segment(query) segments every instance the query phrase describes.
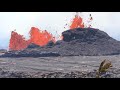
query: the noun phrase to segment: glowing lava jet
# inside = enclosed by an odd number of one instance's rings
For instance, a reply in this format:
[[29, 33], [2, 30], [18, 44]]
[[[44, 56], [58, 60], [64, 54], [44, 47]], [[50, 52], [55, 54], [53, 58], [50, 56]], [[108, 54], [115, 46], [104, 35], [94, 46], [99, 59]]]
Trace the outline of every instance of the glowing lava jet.
[[[77, 11], [76, 14], [72, 21], [70, 26], [69, 27], [70, 30], [74, 30], [74, 28], [91, 28], [92, 27], [91, 23], [93, 19], [91, 14], [90, 14], [86, 24], [84, 23], [83, 19], [79, 14]], [[61, 37], [62, 41], [64, 37], [62, 36], [61, 36], [62, 38]], [[67, 25], [67, 24], [66, 23], [66, 25]]]
[[30, 43], [30, 41], [28, 40], [24, 40], [26, 39], [22, 36], [24, 35], [21, 35], [14, 31], [13, 32], [12, 30], [11, 35], [9, 46], [9, 50], [20, 50], [26, 48]]
[[42, 31], [37, 28], [33, 27], [32, 26], [30, 33], [30, 42], [38, 45], [42, 46], [46, 45], [49, 41], [51, 41], [55, 42], [55, 39], [52, 34], [48, 33], [46, 30]]
[[47, 30], [42, 31], [37, 28], [33, 27], [32, 27], [30, 31], [30, 39], [28, 40], [24, 40], [26, 39], [22, 36], [24, 35], [21, 35], [14, 31], [12, 31], [11, 36], [9, 47], [9, 50], [21, 50], [26, 48], [29, 44], [33, 43], [37, 45], [43, 46], [47, 44], [49, 41], [53, 41], [55, 43], [56, 42], [55, 37], [52, 37], [54, 36], [46, 31]]
[[[76, 14], [72, 21], [71, 26], [70, 24], [70, 29], [79, 28], [86, 28], [84, 27], [88, 28], [92, 27], [91, 24], [91, 23], [93, 19], [90, 13], [89, 18], [86, 24], [85, 26], [85, 24], [82, 17], [80, 16], [78, 12], [76, 12]], [[88, 25], [87, 26], [87, 24], [88, 24]]]
[[74, 19], [73, 17], [72, 25], [71, 23], [70, 28], [70, 29], [79, 28], [77, 27], [84, 28], [84, 24], [82, 16], [81, 18], [77, 12]]
[[[22, 50], [26, 48], [29, 44], [33, 43], [37, 45], [42, 46], [46, 45], [49, 41], [53, 41], [54, 43], [56, 42], [56, 38], [46, 30], [43, 31], [38, 29], [39, 28], [33, 27], [32, 27], [29, 33], [30, 35], [30, 39], [26, 40], [23, 36], [24, 35], [21, 35], [14, 31], [12, 31], [9, 45], [9, 50]], [[88, 24], [88, 26], [84, 24], [86, 23], [83, 22], [83, 18], [78, 14], [78, 11], [72, 21], [70, 26], [69, 29], [72, 30], [75, 28], [79, 28], [80, 26], [80, 28], [91, 27], [91, 24]], [[90, 19], [89, 17], [88, 23], [90, 23], [93, 19], [90, 13]], [[60, 34], [60, 38], [62, 41], [64, 37], [61, 35]]]

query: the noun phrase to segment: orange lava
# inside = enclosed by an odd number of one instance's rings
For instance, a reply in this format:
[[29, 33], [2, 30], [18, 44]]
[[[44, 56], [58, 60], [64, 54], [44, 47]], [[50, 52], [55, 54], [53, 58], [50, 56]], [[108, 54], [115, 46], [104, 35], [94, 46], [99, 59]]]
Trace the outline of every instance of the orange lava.
[[21, 35], [14, 31], [12, 31], [11, 36], [10, 42], [9, 45], [9, 50], [21, 50], [26, 48], [29, 44], [33, 43], [37, 45], [43, 46], [47, 44], [49, 41], [53, 41], [55, 43], [56, 42], [55, 37], [52, 37], [54, 36], [46, 31], [47, 30], [42, 31], [37, 28], [33, 27], [32, 27], [30, 31], [30, 39], [28, 40], [24, 40], [26, 39], [22, 36], [24, 35]]
[[90, 21], [91, 23], [93, 19], [90, 13], [89, 17], [90, 15], [90, 17], [87, 23], [88, 23], [88, 26], [86, 25], [85, 24], [82, 17], [80, 17], [80, 14], [79, 16], [77, 12], [71, 23], [70, 28], [70, 29], [79, 28], [85, 28], [85, 26], [90, 27], [92, 27], [90, 23]]
[[42, 46], [46, 45], [49, 41], [51, 41], [55, 42], [55, 39], [52, 34], [48, 33], [46, 30], [42, 31], [37, 28], [33, 27], [32, 27], [30, 31], [30, 42], [33, 43], [37, 44], [38, 45]]
[[9, 50], [21, 50], [27, 47], [29, 44], [30, 43], [29, 40], [25, 40], [25, 38], [21, 35], [14, 31], [12, 31], [9, 45]]
[[[29, 33], [30, 35], [30, 39], [26, 40], [25, 39], [23, 36], [24, 35], [21, 35], [14, 31], [12, 31], [9, 45], [9, 50], [21, 50], [26, 48], [29, 44], [33, 43], [37, 45], [42, 46], [46, 45], [49, 41], [53, 41], [54, 43], [56, 42], [56, 38], [50, 33], [45, 30], [44, 31], [42, 30], [37, 29], [39, 28], [33, 27], [32, 27]], [[79, 27], [81, 28], [85, 28], [86, 26], [85, 24], [84, 26], [83, 18], [78, 15], [78, 13], [76, 13], [75, 17], [74, 17], [70, 26], [70, 29], [79, 28]], [[93, 19], [90, 13], [90, 19], [89, 17], [88, 23], [90, 23]], [[60, 38], [62, 41], [64, 37], [61, 35]], [[91, 24], [88, 24], [87, 28], [88, 26], [88, 28], [91, 27]]]
[[70, 29], [79, 28], [77, 27], [84, 28], [84, 25], [83, 20], [79, 15], [75, 15], [75, 19], [74, 17], [71, 25], [70, 24]]

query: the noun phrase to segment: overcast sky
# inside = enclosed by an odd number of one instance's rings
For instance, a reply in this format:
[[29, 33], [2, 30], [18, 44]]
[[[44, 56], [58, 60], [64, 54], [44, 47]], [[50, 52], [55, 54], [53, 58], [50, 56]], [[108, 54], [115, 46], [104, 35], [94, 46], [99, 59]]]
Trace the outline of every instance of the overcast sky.
[[[11, 31], [16, 30], [20, 34], [24, 35], [27, 38], [29, 38], [28, 33], [30, 31], [31, 27], [36, 27], [42, 30], [46, 30], [50, 32], [55, 35], [56, 35], [56, 30], [59, 34], [61, 33], [67, 29], [69, 28], [64, 29], [64, 27], [66, 23], [70, 23], [71, 20], [75, 14], [75, 12], [0, 12], [0, 48], [8, 48], [9, 42]], [[112, 37], [118, 40], [120, 40], [120, 24], [119, 26], [120, 20], [120, 12], [82, 12], [82, 18], [83, 16], [85, 21], [87, 19], [89, 14], [92, 14], [93, 18], [92, 27], [100, 29], [106, 32]]]

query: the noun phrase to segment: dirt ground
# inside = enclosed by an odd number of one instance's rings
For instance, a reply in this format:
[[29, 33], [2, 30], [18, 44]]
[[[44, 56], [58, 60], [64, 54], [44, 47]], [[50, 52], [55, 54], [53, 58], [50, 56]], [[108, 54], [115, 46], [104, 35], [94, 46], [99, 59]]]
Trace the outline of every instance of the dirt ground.
[[[0, 58], [0, 78], [4, 78], [2, 77], [8, 78], [12, 77], [14, 78], [19, 77], [21, 78], [23, 76], [15, 75], [15, 73], [20, 73], [18, 74], [24, 73], [24, 75], [26, 74], [32, 77], [34, 77], [32, 76], [40, 78], [43, 77], [40, 75], [44, 75], [45, 77], [45, 73], [50, 73], [59, 72], [59, 74], [62, 73], [66, 73], [77, 72], [77, 74], [79, 74], [78, 72], [93, 72], [98, 69], [101, 62], [105, 59], [107, 59], [112, 62], [113, 67], [109, 69], [113, 71], [112, 77], [116, 77], [114, 78], [120, 77], [120, 69], [119, 71], [120, 65], [120, 55], [115, 55], [113, 56], [77, 56], [59, 57], [40, 57], [34, 58], [28, 57], [30, 58], [25, 57], [17, 58]], [[65, 76], [69, 78], [69, 77], [72, 78], [69, 76]], [[9, 76], [8, 74], [9, 72]], [[52, 78], [52, 75], [51, 76]], [[54, 76], [53, 77], [54, 79]], [[61, 77], [62, 79], [62, 76]]]

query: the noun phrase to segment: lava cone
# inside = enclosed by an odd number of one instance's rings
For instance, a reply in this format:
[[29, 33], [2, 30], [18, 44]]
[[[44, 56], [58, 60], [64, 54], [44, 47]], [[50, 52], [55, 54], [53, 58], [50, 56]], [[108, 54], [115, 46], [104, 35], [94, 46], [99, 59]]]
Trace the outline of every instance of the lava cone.
[[[105, 32], [98, 29], [90, 28], [74, 28], [76, 29], [68, 30], [62, 33], [63, 39], [63, 40], [58, 41], [54, 44], [55, 43], [50, 42], [47, 44], [48, 46], [44, 46], [40, 48], [37, 47], [33, 48], [28, 48], [22, 51], [19, 51], [19, 53], [17, 53], [17, 56], [31, 56], [29, 57], [36, 56], [46, 56], [44, 55], [49, 56], [76, 56], [80, 55], [85, 56], [95, 56], [112, 55], [116, 55], [120, 54], [120, 41], [115, 40], [106, 33]], [[15, 51], [13, 54], [12, 52], [10, 53], [7, 52], [7, 53], [2, 56], [16, 56], [16, 55]], [[34, 54], [30, 54], [33, 53], [34, 51]], [[48, 47], [49, 45], [51, 47]], [[49, 55], [46, 54], [48, 53]], [[53, 52], [55, 53], [52, 53]]]

